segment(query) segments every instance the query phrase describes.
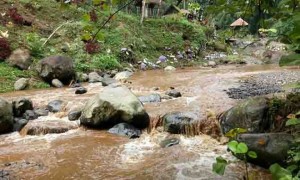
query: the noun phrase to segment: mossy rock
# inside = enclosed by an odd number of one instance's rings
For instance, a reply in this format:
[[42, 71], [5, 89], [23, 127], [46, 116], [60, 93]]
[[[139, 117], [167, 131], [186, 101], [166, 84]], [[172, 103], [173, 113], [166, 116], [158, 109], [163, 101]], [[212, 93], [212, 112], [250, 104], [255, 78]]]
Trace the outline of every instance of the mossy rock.
[[279, 62], [279, 65], [282, 66], [299, 66], [300, 64], [300, 54], [295, 54], [297, 53], [293, 54], [282, 56]]

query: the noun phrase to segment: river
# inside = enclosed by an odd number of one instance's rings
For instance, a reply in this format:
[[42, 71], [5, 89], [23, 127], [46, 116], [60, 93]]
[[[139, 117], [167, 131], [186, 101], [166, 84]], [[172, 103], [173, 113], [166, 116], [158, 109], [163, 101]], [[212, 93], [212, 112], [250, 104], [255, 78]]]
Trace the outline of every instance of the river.
[[[193, 137], [187, 137], [183, 135], [172, 135], [156, 130], [149, 132], [145, 130], [139, 139], [131, 139], [110, 134], [104, 131], [96, 130], [90, 130], [82, 127], [62, 134], [50, 134], [38, 136], [23, 136], [16, 132], [0, 136], [0, 169], [10, 173], [10, 179], [181, 179], [191, 180], [198, 179], [243, 179], [244, 173], [244, 164], [232, 156], [226, 149], [226, 145], [206, 135], [200, 135]], [[191, 68], [179, 69], [174, 72], [166, 72], [162, 70], [136, 72], [126, 85], [137, 95], [145, 95], [155, 92], [163, 94], [169, 87], [174, 87], [182, 93], [183, 97], [171, 100], [165, 100], [160, 103], [145, 104], [145, 108], [151, 117], [160, 116], [168, 112], [177, 111], [191, 111], [197, 114], [200, 119], [206, 117], [208, 113], [220, 113], [235, 105], [239, 100], [230, 99], [224, 90], [230, 87], [237, 86], [240, 78], [255, 74], [287, 70], [273, 65], [263, 66], [227, 66], [216, 68]], [[67, 111], [74, 106], [81, 106], [91, 97], [103, 89], [100, 83], [84, 84], [89, 92], [83, 95], [75, 95], [74, 89], [69, 88], [21, 91], [2, 94], [0, 96], [8, 100], [12, 100], [21, 97], [29, 97], [33, 102], [35, 107], [45, 106], [49, 101], [59, 99], [65, 102], [64, 112], [50, 115], [39, 119], [59, 119], [66, 120]], [[222, 156], [235, 162], [228, 167], [224, 176], [215, 175], [212, 171], [212, 164], [217, 156]], [[250, 164], [250, 175], [255, 179], [272, 179], [268, 171]], [[161, 148], [158, 143], [167, 137], [176, 137], [180, 139], [179, 145], [166, 148]], [[152, 87], [159, 87], [159, 91], [154, 91]]]

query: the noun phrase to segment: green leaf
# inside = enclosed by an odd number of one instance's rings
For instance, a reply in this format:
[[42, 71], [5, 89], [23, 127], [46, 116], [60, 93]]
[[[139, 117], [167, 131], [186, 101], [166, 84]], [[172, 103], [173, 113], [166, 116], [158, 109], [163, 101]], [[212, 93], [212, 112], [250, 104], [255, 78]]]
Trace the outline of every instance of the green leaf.
[[294, 164], [295, 165], [291, 165], [286, 168], [288, 171], [292, 173], [294, 170], [298, 169], [298, 166]]
[[248, 146], [244, 143], [242, 142], [237, 145], [236, 153], [244, 154], [248, 152]]
[[88, 22], [92, 19], [91, 18], [89, 14], [85, 14], [82, 16], [82, 20]]
[[248, 132], [246, 131], [248, 130], [241, 128], [236, 128], [232, 129], [224, 135], [227, 137], [229, 137], [234, 138], [237, 134], [242, 133]]
[[213, 164], [213, 172], [214, 172], [220, 175], [224, 175], [225, 169], [227, 165], [228, 164], [226, 160], [220, 156], [216, 158], [216, 161], [218, 162], [214, 163]]
[[85, 33], [81, 36], [82, 40], [83, 40], [87, 41], [92, 39], [92, 37], [90, 33]]
[[103, 0], [93, 0], [93, 5], [99, 5], [102, 1]]
[[287, 120], [285, 125], [287, 126], [291, 126], [300, 124], [300, 119], [295, 118], [291, 118], [293, 119], [289, 119], [288, 122]]
[[258, 157], [257, 156], [256, 152], [252, 151], [250, 151], [246, 154], [248, 154], [248, 156], [254, 159]]
[[96, 35], [96, 40], [100, 41], [104, 41], [105, 40], [105, 36], [104, 33], [100, 32]]
[[227, 145], [230, 150], [234, 153], [237, 153], [237, 147], [239, 143], [237, 141], [233, 140], [234, 141], [230, 141]]
[[269, 169], [272, 175], [273, 179], [284, 180], [292, 180], [292, 176], [291, 172], [283, 168], [278, 164], [277, 163], [272, 165], [271, 165]]

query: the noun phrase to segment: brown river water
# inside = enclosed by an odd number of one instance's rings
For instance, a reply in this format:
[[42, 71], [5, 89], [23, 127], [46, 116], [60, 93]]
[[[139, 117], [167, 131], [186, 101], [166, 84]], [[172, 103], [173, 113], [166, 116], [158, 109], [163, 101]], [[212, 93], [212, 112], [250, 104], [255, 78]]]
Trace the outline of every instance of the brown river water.
[[[206, 135], [200, 135], [193, 137], [186, 137], [182, 135], [171, 135], [180, 139], [180, 144], [167, 148], [161, 148], [158, 143], [170, 135], [156, 130], [149, 133], [145, 131], [139, 139], [131, 139], [110, 134], [104, 131], [94, 130], [88, 130], [83, 127], [60, 134], [52, 134], [37, 136], [23, 136], [16, 132], [0, 136], [0, 170], [10, 171], [11, 179], [179, 179], [193, 180], [198, 179], [243, 179], [245, 170], [243, 164], [226, 151], [226, 146]], [[196, 113], [200, 118], [205, 117], [208, 112], [221, 113], [236, 104], [239, 100], [229, 99], [224, 89], [238, 85], [239, 79], [243, 77], [255, 74], [276, 71], [283, 71], [287, 70], [273, 65], [268, 66], [244, 66], [240, 67], [230, 66], [212, 69], [208, 68], [193, 68], [179, 69], [173, 72], [167, 72], [160, 70], [138, 72], [130, 79], [131, 83], [126, 84], [136, 95], [146, 95], [154, 92], [163, 94], [170, 87], [176, 87], [184, 96], [173, 100], [166, 100], [160, 103], [145, 104], [146, 111], [153, 117], [173, 111], [188, 111]], [[81, 106], [92, 96], [100, 91], [103, 87], [98, 83], [93, 84], [83, 84], [89, 91], [83, 95], [74, 95], [74, 89], [69, 88], [22, 91], [0, 94], [0, 96], [8, 100], [12, 100], [19, 97], [29, 97], [33, 102], [35, 107], [45, 106], [51, 100], [62, 99], [65, 103], [65, 112], [49, 115], [40, 119], [59, 119], [66, 120], [66, 112], [75, 106]], [[219, 155], [236, 162], [228, 167], [224, 176], [215, 175], [212, 171], [212, 164]], [[268, 171], [250, 164], [250, 175], [254, 179], [271, 179]], [[159, 91], [154, 91], [152, 87], [160, 87]]]

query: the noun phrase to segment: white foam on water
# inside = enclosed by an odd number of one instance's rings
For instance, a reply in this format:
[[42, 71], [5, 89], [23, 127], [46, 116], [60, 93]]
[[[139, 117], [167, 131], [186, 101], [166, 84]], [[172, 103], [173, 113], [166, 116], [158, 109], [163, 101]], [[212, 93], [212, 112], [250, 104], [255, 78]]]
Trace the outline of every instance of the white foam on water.
[[137, 163], [141, 161], [145, 156], [146, 155], [151, 153], [156, 149], [154, 148], [158, 148], [158, 145], [153, 141], [152, 140], [151, 136], [147, 135], [142, 137], [141, 137], [123, 145], [123, 150], [119, 153], [121, 160], [122, 163]]

